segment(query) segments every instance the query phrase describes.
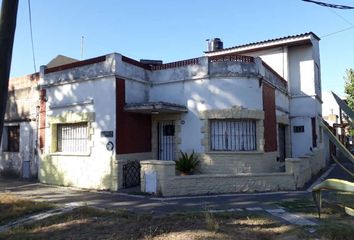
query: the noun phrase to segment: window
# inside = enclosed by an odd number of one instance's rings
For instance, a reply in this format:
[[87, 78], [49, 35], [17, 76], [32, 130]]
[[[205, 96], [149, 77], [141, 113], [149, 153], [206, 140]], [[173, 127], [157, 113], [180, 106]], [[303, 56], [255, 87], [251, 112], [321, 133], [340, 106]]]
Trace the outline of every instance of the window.
[[3, 151], [6, 152], [19, 152], [20, 138], [20, 127], [18, 126], [5, 126], [3, 136], [4, 134], [3, 143]]
[[83, 153], [87, 152], [88, 138], [88, 126], [86, 122], [82, 123], [62, 124], [57, 125], [57, 152], [79, 153]]
[[163, 128], [163, 135], [166, 136], [174, 136], [175, 128], [176, 127], [172, 124], [166, 124], [168, 125], [164, 125]]
[[293, 132], [296, 133], [304, 132], [304, 126], [294, 126], [293, 128]]
[[227, 119], [229, 120], [210, 120], [210, 135], [211, 151], [251, 151], [256, 150], [256, 120], [250, 120]]

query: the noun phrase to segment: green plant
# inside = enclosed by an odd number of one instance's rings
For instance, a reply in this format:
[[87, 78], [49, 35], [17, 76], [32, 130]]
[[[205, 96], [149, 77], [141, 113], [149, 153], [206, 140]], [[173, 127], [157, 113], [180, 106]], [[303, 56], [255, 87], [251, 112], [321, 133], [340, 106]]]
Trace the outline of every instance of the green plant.
[[176, 162], [176, 169], [182, 173], [186, 174], [190, 174], [194, 172], [197, 168], [199, 164], [198, 156], [197, 155], [194, 151], [189, 155], [188, 153], [184, 153], [181, 151], [180, 153], [181, 155], [178, 160], [174, 161]]

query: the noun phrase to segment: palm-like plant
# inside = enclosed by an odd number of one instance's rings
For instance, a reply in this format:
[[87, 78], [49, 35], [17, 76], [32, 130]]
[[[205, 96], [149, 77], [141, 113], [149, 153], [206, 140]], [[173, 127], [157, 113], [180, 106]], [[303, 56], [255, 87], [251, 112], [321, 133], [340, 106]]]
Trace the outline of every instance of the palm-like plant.
[[197, 168], [199, 164], [198, 156], [196, 155], [194, 151], [189, 155], [188, 153], [184, 153], [181, 151], [180, 153], [181, 155], [178, 160], [174, 161], [176, 162], [176, 169], [182, 173], [185, 174], [190, 174], [194, 172]]
[[[324, 190], [330, 190], [350, 192], [354, 193], [354, 183], [338, 179], [327, 179], [314, 187], [312, 191], [314, 200], [316, 204], [319, 216], [320, 219], [320, 215], [322, 206], [322, 202], [321, 191]], [[352, 153], [341, 143], [324, 123], [321, 123], [322, 129], [323, 127], [324, 132], [329, 138], [334, 145], [338, 148], [340, 152], [346, 156], [354, 164], [354, 157]], [[332, 92], [333, 95], [338, 104], [345, 113], [353, 120], [354, 118], [354, 111], [342, 100], [338, 96]], [[354, 177], [354, 173], [353, 173], [343, 165], [339, 161], [334, 155], [332, 157], [336, 163], [352, 176]], [[354, 217], [354, 209], [348, 208], [350, 207], [345, 207], [345, 212], [350, 215]]]

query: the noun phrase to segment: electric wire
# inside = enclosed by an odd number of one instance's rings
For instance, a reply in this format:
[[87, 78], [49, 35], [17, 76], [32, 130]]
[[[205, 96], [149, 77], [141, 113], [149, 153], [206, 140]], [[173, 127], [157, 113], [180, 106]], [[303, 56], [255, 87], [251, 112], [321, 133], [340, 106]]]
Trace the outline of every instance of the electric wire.
[[30, 34], [31, 40], [32, 52], [33, 64], [34, 68], [34, 72], [37, 72], [35, 56], [35, 52], [33, 36], [32, 24], [32, 20], [31, 7], [30, 0], [28, 0], [28, 4], [29, 18]]
[[324, 7], [334, 8], [338, 9], [347, 10], [353, 10], [354, 8], [354, 7], [350, 6], [334, 4], [317, 1], [311, 0], [303, 0], [301, 1], [313, 3]]
[[337, 34], [343, 32], [353, 29], [354, 29], [354, 24], [347, 19], [341, 15], [337, 13], [337, 12], [330, 8], [329, 10], [338, 17], [340, 18], [348, 24], [350, 25], [350, 26], [339, 30], [325, 35], [319, 37], [323, 38]]

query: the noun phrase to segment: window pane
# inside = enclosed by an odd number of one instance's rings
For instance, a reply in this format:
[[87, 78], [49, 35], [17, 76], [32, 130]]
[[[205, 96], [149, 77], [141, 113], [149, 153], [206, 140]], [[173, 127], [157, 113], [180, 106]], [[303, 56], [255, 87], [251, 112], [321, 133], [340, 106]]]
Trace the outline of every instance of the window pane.
[[57, 129], [57, 152], [83, 153], [87, 151], [88, 132], [87, 129], [87, 123], [75, 123], [73, 124], [58, 124]]
[[231, 119], [226, 120], [210, 120], [210, 133], [211, 151], [251, 151], [256, 150], [256, 125], [255, 120], [247, 120]]
[[20, 130], [19, 126], [8, 126], [7, 129], [7, 149], [5, 149], [9, 152], [19, 152], [20, 136]]

